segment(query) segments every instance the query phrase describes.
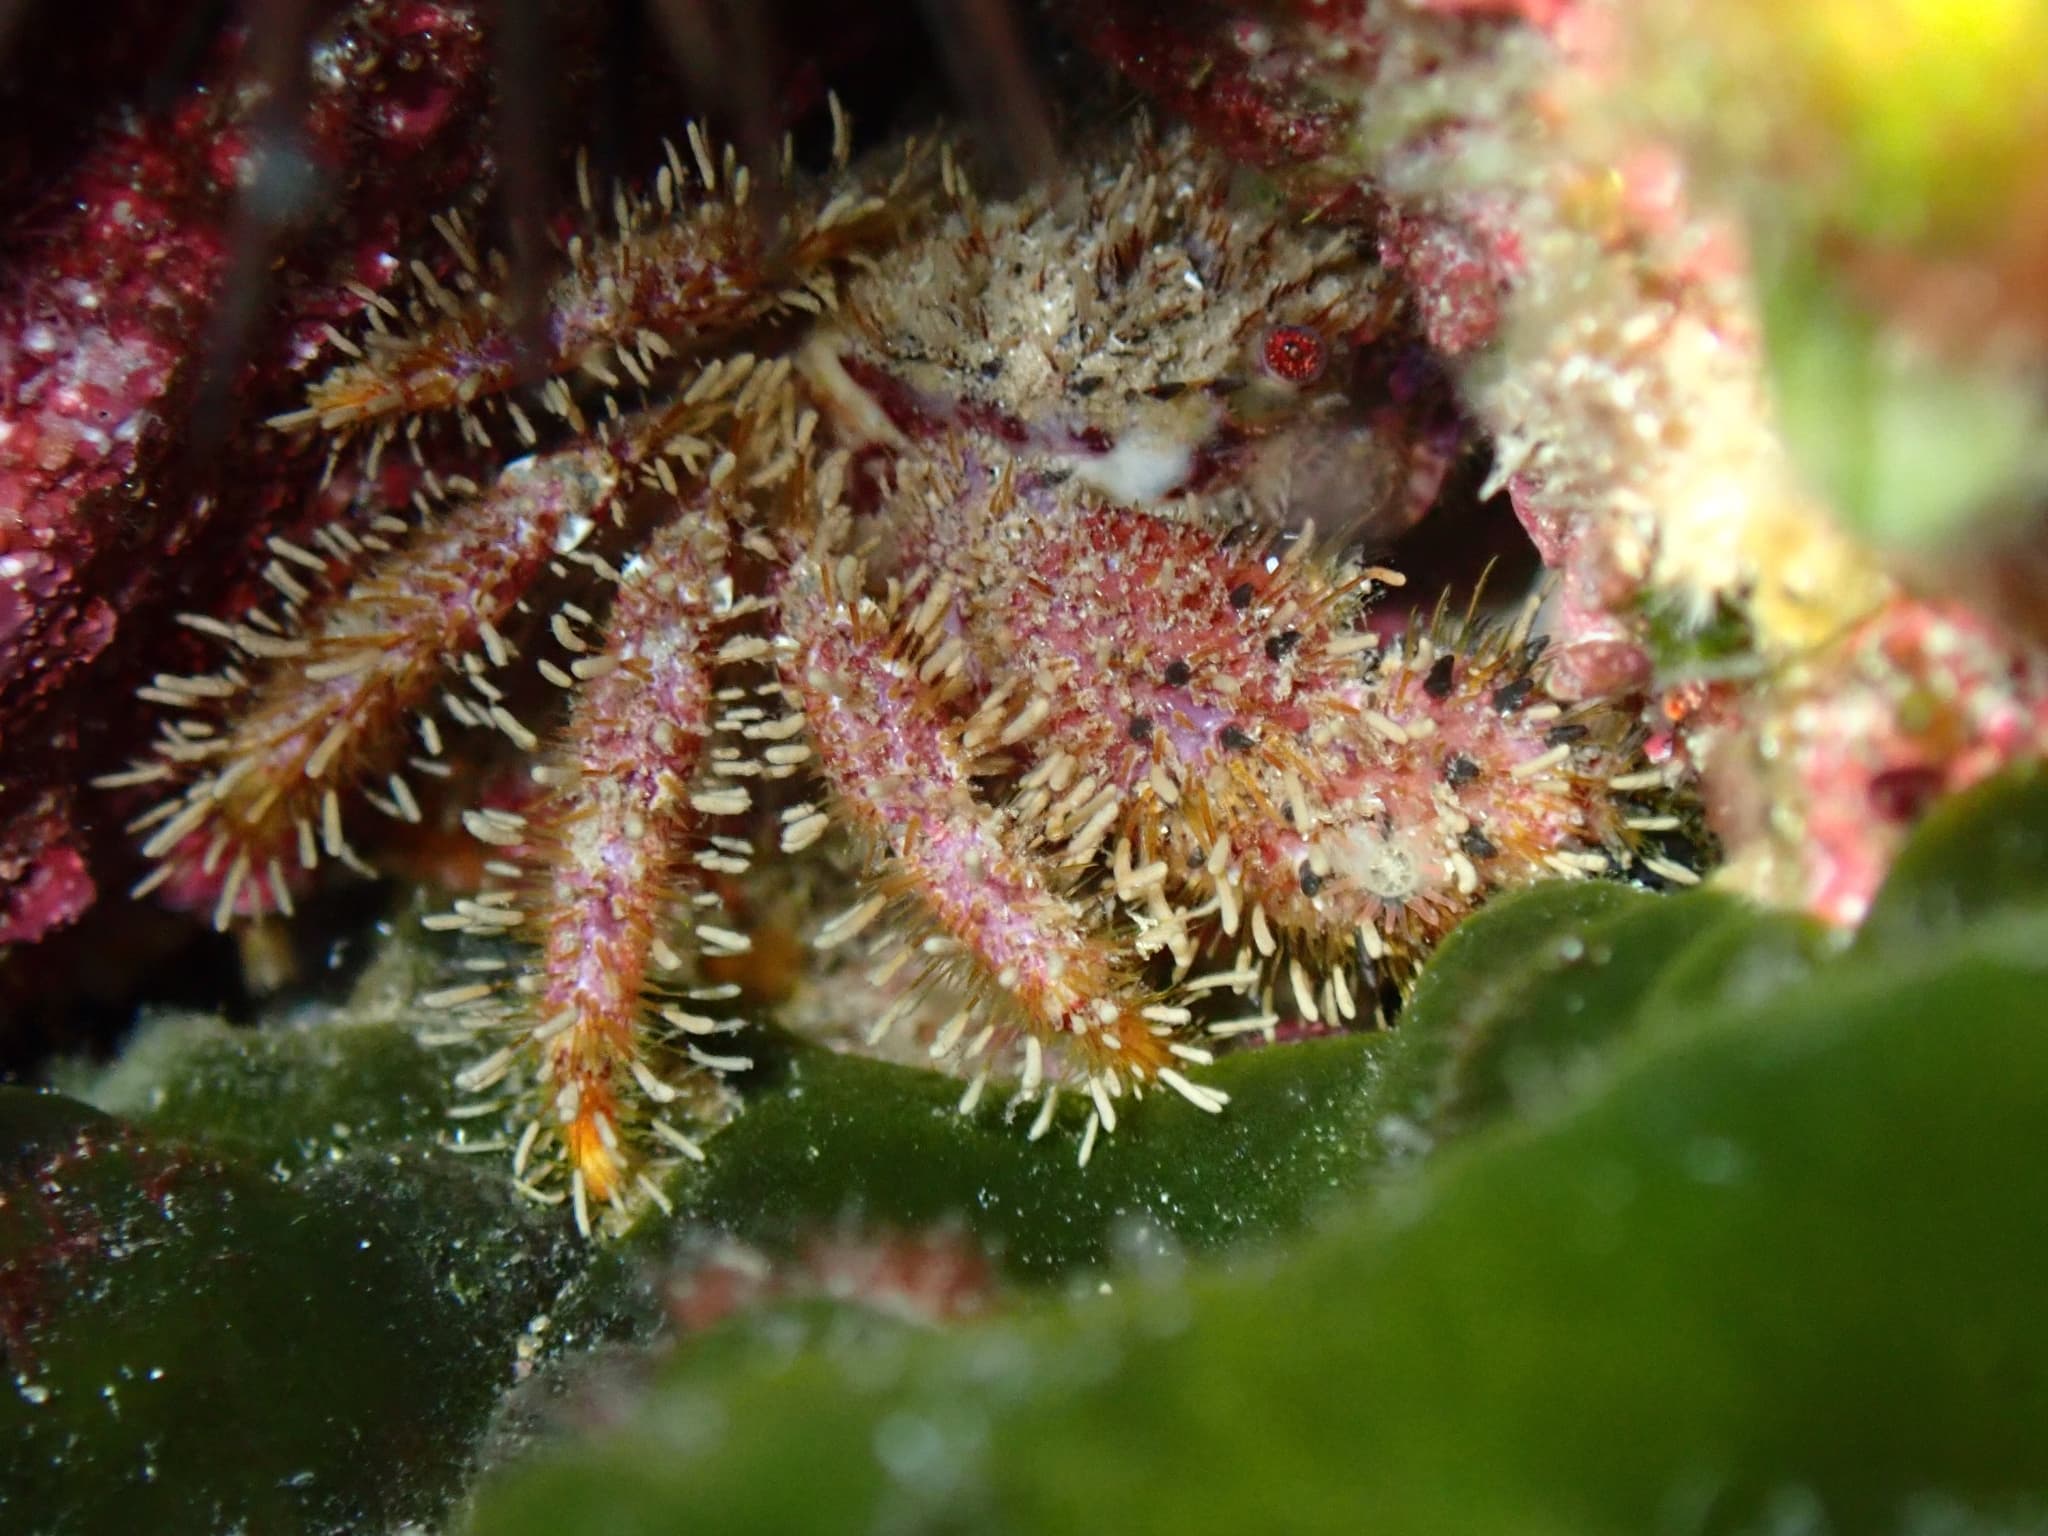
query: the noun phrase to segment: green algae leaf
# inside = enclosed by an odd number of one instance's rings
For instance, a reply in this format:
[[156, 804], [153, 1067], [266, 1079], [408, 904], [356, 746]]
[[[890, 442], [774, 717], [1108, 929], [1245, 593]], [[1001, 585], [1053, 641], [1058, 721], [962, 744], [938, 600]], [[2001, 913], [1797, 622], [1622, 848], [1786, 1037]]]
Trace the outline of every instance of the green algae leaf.
[[320, 1170], [287, 1185], [204, 1147], [143, 1131], [59, 1098], [0, 1088], [0, 1144], [9, 1150], [0, 1191], [0, 1271], [7, 1373], [0, 1409], [0, 1529], [55, 1536], [104, 1531], [358, 1532], [436, 1515], [459, 1486], [476, 1439], [511, 1374], [518, 1336], [557, 1280], [545, 1251], [512, 1254], [513, 1238], [473, 1247], [475, 1232], [521, 1233], [500, 1185], [488, 1202], [467, 1172], [436, 1167], [432, 1155], [389, 1153]]
[[120, 1060], [85, 1090], [95, 1106], [139, 1123], [153, 1136], [173, 1137], [264, 1169], [320, 1202], [353, 1211], [397, 1242], [417, 1242], [440, 1287], [486, 1308], [490, 1331], [524, 1322], [502, 1311], [501, 1301], [524, 1307], [578, 1269], [589, 1253], [560, 1215], [511, 1198], [492, 1123], [448, 1118], [457, 1099], [446, 1057], [421, 1043], [401, 1021], [346, 1022], [338, 1018], [296, 1028], [240, 1030], [203, 1017], [163, 1020], [142, 1031]]
[[1717, 600], [1711, 613], [1703, 619], [1694, 610], [1696, 605], [1671, 594], [1650, 592], [1639, 601], [1638, 614], [1644, 630], [1643, 643], [1650, 652], [1660, 676], [1711, 675], [1721, 667], [1741, 668], [1755, 652], [1755, 638], [1752, 625], [1740, 606], [1725, 598]]
[[2048, 1039], [2037, 1016], [2048, 942], [1970, 950], [1938, 968], [1823, 972], [1752, 1007], [1623, 1042], [1605, 1085], [1553, 1116], [1495, 1121], [1277, 1260], [1134, 1286], [1086, 1304], [1048, 1302], [945, 1335], [898, 1329], [866, 1347], [679, 1348], [611, 1425], [547, 1447], [485, 1483], [465, 1527], [476, 1536], [623, 1536], [660, 1531], [1523, 1531], [2007, 1529], [2048, 1519], [2048, 1331], [2038, 1301], [2048, 1277], [2048, 1168], [2038, 1149], [2048, 1110]]
[[1678, 895], [1644, 898], [1571, 928], [1569, 938], [1550, 943], [1514, 976], [1496, 976], [1486, 1011], [1466, 1014], [1466, 1027], [1446, 1073], [1435, 1125], [1438, 1134], [1459, 1134], [1507, 1113], [1542, 1111], [1577, 1096], [1588, 1074], [1602, 1069], [1612, 1046], [1640, 1025], [1644, 1003], [1678, 955], [1725, 925], [1747, 919], [1751, 910], [1737, 899], [1708, 889]]
[[[772, 1248], [838, 1223], [912, 1229], [957, 1222], [969, 1228], [1013, 1277], [1052, 1276], [1148, 1245], [1198, 1251], [1298, 1230], [1332, 1192], [1354, 1188], [1368, 1175], [1380, 1066], [1391, 1037], [1366, 1033], [1244, 1052], [1200, 1072], [1203, 1081], [1232, 1095], [1225, 1113], [1211, 1117], [1164, 1090], [1120, 1109], [1115, 1135], [1100, 1137], [1086, 1167], [1076, 1166], [1083, 1107], [1077, 1100], [1041, 1141], [1026, 1139], [1032, 1105], [1011, 1113], [998, 1101], [958, 1115], [961, 1084], [938, 1074], [834, 1053], [764, 1032], [752, 1050], [758, 1065], [744, 1080], [747, 1110], [707, 1143], [707, 1163], [685, 1171], [671, 1192], [683, 1224], [702, 1224]], [[607, 1262], [630, 1264], [660, 1249], [676, 1220], [654, 1221]]]
[[12, 1181], [44, 1156], [48, 1146], [60, 1144], [68, 1138], [116, 1128], [113, 1117], [63, 1094], [42, 1092], [0, 1085], [0, 1149], [0, 1172]]
[[450, 1130], [447, 1111], [457, 1101], [447, 1058], [420, 1044], [412, 1031], [394, 1022], [352, 1023], [335, 1019], [295, 1028], [236, 1029], [207, 1016], [174, 1016], [154, 1021], [137, 1033], [115, 1065], [77, 1090], [90, 1103], [167, 1135], [197, 1139], [255, 1161], [290, 1170], [325, 1163], [353, 1152], [409, 1145], [430, 1145]]
[[1882, 956], [1939, 943], [1974, 924], [2003, 912], [2037, 911], [2048, 906], [2048, 768], [2037, 762], [2018, 767], [1940, 802], [1926, 816], [1896, 860], [1855, 939], [1854, 952], [1860, 956]]
[[1389, 1056], [1387, 1098], [1407, 1120], [1381, 1124], [1382, 1137], [1398, 1137], [1402, 1125], [1416, 1147], [1466, 1134], [1507, 1114], [1554, 1111], [1597, 1082], [1616, 1045], [1656, 1021], [1671, 1021], [1716, 1005], [1755, 1005], [1811, 974], [1836, 948], [1828, 930], [1804, 918], [1763, 911], [1726, 893], [1705, 888], [1661, 896], [1615, 885], [1556, 882], [1532, 888], [1483, 909], [1453, 934], [1422, 974]]
[[1727, 912], [1673, 952], [1641, 996], [1638, 1011], [1645, 1027], [1668, 1020], [1684, 1020], [1689, 1013], [1760, 1006], [1782, 991], [1811, 977], [1817, 969], [1838, 956], [1845, 945], [1841, 934], [1810, 916], [1743, 906]]
[[[1549, 982], [1555, 1007], [1584, 1005], [1570, 1001], [1589, 983], [1598, 986], [1612, 948], [1595, 942], [1605, 926], [1639, 917], [1653, 924], [1668, 899], [1609, 882], [1556, 882], [1543, 883], [1495, 900], [1457, 928], [1435, 953], [1418, 978], [1387, 1055], [1384, 1115], [1375, 1125], [1386, 1156], [1396, 1161], [1432, 1146], [1437, 1137], [1480, 1113], [1477, 1101], [1457, 1109], [1459, 1098], [1471, 1099], [1473, 1072], [1515, 1050], [1525, 1030], [1549, 1030], [1552, 1021], [1530, 1001]], [[1603, 1031], [1608, 1013], [1595, 1007], [1589, 1025]], [[1630, 953], [1631, 971], [1645, 957]]]
[[[1006, 1426], [1052, 1461], [1089, 1454], [1079, 1427], [1097, 1406], [1137, 1420], [1116, 1442], [1167, 1448], [1165, 1402], [1178, 1392], [1259, 1421], [1262, 1436], [1287, 1448], [1263, 1474], [1314, 1529], [1369, 1510], [1376, 1530], [1764, 1528], [1805, 1510], [1809, 1529], [1898, 1529], [1927, 1500], [2003, 1510], [2048, 1491], [2038, 1448], [2048, 1430], [2048, 1335], [2035, 1300], [2048, 1273], [2048, 1175], [2035, 1152], [2048, 1102], [2048, 1043], [2037, 1018], [2047, 947], [2031, 965], [1978, 957], [1913, 977], [1834, 977], [1787, 992], [1753, 1015], [1638, 1043], [1606, 1091], [1557, 1123], [1510, 1125], [1451, 1154], [1400, 1200], [1302, 1256], [1299, 1268], [1260, 1287], [1233, 1281], [1198, 1303], [1194, 1326], [1170, 1344], [1133, 1340], [1118, 1380]], [[1116, 1495], [1047, 1477], [1046, 1497], [1006, 1487], [1003, 1503], [1048, 1530]], [[1166, 1475], [1146, 1480], [1163, 1528], [1204, 1518], [1195, 1489]], [[1289, 1391], [1288, 1369], [1338, 1382], [1359, 1440], [1348, 1453], [1316, 1419], [1347, 1417], [1326, 1395]], [[1241, 1383], [1264, 1362], [1279, 1386], [1250, 1412]]]
[[96, 1107], [136, 1122], [154, 1136], [171, 1137], [266, 1171], [324, 1205], [352, 1212], [389, 1242], [414, 1244], [439, 1288], [471, 1304], [468, 1323], [502, 1339], [522, 1325], [544, 1298], [576, 1276], [591, 1254], [562, 1215], [511, 1198], [498, 1128], [487, 1119], [460, 1122], [447, 1116], [457, 1099], [447, 1061], [400, 1021], [349, 1022], [339, 1017], [293, 1028], [241, 1030], [201, 1016], [158, 1021], [141, 1032], [119, 1061], [83, 1090]]

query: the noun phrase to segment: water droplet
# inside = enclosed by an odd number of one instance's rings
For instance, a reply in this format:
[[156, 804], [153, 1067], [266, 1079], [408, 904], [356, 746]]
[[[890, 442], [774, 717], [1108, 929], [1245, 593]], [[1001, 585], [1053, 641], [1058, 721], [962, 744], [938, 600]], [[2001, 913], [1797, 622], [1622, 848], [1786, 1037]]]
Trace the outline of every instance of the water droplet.
[[651, 1419], [651, 1425], [663, 1447], [685, 1456], [700, 1456], [710, 1453], [722, 1442], [727, 1422], [725, 1407], [713, 1396], [707, 1392], [670, 1390], [662, 1392], [651, 1401], [656, 1410]]
[[1791, 1484], [1772, 1490], [1752, 1527], [1761, 1536], [1826, 1536], [1832, 1529], [1822, 1498], [1816, 1491], [1803, 1485]]
[[1738, 1182], [1747, 1171], [1748, 1157], [1743, 1148], [1733, 1141], [1723, 1137], [1704, 1136], [1693, 1139], [1684, 1149], [1683, 1159], [1687, 1174], [1697, 1182], [1714, 1185], [1726, 1185]]
[[873, 1440], [876, 1459], [900, 1482], [918, 1484], [929, 1482], [942, 1467], [946, 1451], [946, 1439], [937, 1426], [925, 1419], [907, 1413], [894, 1413], [885, 1418], [875, 1430]]

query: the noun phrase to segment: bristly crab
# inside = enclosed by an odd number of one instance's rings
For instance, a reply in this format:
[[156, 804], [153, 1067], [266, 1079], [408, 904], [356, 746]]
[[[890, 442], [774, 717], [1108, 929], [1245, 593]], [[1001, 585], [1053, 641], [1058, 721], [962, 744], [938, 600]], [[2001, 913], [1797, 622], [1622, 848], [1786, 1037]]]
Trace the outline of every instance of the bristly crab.
[[[1373, 626], [1368, 600], [1401, 579], [1313, 529], [1315, 511], [1406, 520], [1419, 476], [1359, 406], [1355, 360], [1386, 312], [1371, 251], [1345, 232], [1292, 222], [1183, 134], [1126, 127], [1017, 200], [982, 201], [944, 144], [855, 164], [842, 121], [831, 173], [762, 185], [694, 132], [642, 195], [594, 196], [537, 313], [515, 314], [499, 269], [451, 217], [440, 268], [419, 260], [411, 305], [376, 299], [371, 324], [280, 432], [322, 435], [352, 508], [312, 542], [273, 541], [271, 609], [190, 619], [231, 653], [217, 673], [158, 676], [144, 694], [171, 711], [151, 754], [112, 783], [160, 796], [135, 822], [158, 897], [231, 923], [286, 913], [325, 860], [361, 867], [361, 804], [411, 824], [467, 791], [466, 827], [490, 849], [482, 886], [429, 925], [460, 932], [462, 978], [427, 997], [478, 1050], [462, 1081], [508, 1123], [519, 1187], [571, 1205], [585, 1230], [661, 1195], [656, 1164], [702, 1154], [688, 1118], [743, 1057], [724, 1049], [732, 991], [698, 963], [747, 948], [720, 899], [759, 853], [792, 860], [841, 827], [867, 862], [862, 890], [811, 935], [819, 951], [855, 955], [879, 1009], [865, 1025], [961, 1072], [967, 1109], [997, 1083], [1036, 1137], [1066, 1090], [1085, 1104], [1084, 1163], [1126, 1099], [1160, 1086], [1213, 1113], [1226, 1097], [1198, 1080], [1216, 1042], [1303, 1022], [1372, 1022], [1432, 942], [1489, 894], [1550, 876], [1689, 873], [1653, 851], [1665, 774], [1638, 757], [1630, 709], [1552, 700], [1527, 622]], [[493, 781], [472, 765], [509, 742], [522, 771]]]

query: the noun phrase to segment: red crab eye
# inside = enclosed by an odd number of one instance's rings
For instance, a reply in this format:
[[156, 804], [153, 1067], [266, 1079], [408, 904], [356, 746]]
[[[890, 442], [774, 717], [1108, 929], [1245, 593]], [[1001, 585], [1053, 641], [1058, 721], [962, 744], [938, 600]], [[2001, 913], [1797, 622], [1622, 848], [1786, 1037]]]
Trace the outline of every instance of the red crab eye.
[[1262, 349], [1262, 361], [1268, 372], [1281, 381], [1294, 385], [1312, 384], [1323, 375], [1328, 361], [1328, 349], [1323, 339], [1317, 332], [1301, 326], [1280, 325], [1267, 332]]

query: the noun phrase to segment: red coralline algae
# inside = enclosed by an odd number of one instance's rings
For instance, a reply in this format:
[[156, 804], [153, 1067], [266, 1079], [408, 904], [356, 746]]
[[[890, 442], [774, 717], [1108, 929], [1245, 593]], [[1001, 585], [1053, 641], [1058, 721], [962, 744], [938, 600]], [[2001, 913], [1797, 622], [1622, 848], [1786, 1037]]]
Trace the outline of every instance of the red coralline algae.
[[861, 1307], [904, 1322], [932, 1326], [982, 1315], [994, 1304], [998, 1279], [986, 1255], [962, 1232], [931, 1231], [825, 1234], [808, 1237], [793, 1256], [776, 1256], [739, 1243], [725, 1242], [666, 1282], [663, 1299], [671, 1320], [686, 1333], [702, 1332], [752, 1308], [782, 1302], [820, 1298]]
[[1473, 352], [1493, 340], [1500, 324], [1502, 308], [1517, 265], [1517, 243], [1511, 230], [1484, 235], [1475, 220], [1441, 216], [1425, 220], [1389, 211], [1382, 217], [1380, 247], [1383, 261], [1391, 271], [1407, 276], [1422, 331], [1429, 343], [1450, 358]]
[[[1978, 783], [2011, 762], [2048, 755], [2048, 658], [2016, 652], [2010, 639], [1958, 605], [1905, 599], [1884, 608], [1829, 650], [1782, 680], [1782, 697], [1763, 724], [1767, 751], [1747, 753], [1724, 713], [1708, 714], [1694, 744], [1710, 763], [1718, 751], [1732, 753], [1721, 769], [1738, 816], [1771, 814], [1765, 807], [1790, 806], [1803, 810], [1795, 862], [1772, 881], [1795, 889], [1803, 906], [1830, 921], [1848, 926], [1860, 921], [1909, 828], [1935, 799]], [[1737, 847], [1759, 848], [1760, 839], [1740, 836]]]
[[1555, 499], [1545, 495], [1531, 476], [1515, 476], [1506, 485], [1515, 515], [1547, 567], [1557, 574], [1550, 615], [1560, 634], [1570, 637], [1553, 664], [1553, 681], [1564, 697], [1585, 698], [1631, 694], [1647, 690], [1653, 682], [1653, 665], [1626, 613], [1635, 588], [1629, 574], [1616, 568], [1594, 533]]
[[1286, 55], [1270, 56], [1270, 35], [1257, 16], [1239, 17], [1229, 31], [1233, 46], [1219, 47], [1200, 28], [1186, 26], [1180, 18], [1143, 5], [1073, 7], [1066, 22], [1096, 53], [1115, 64], [1177, 114], [1199, 123], [1222, 152], [1252, 165], [1279, 167], [1314, 162], [1332, 150], [1336, 113], [1311, 101], [1296, 87], [1300, 66]]
[[[142, 454], [163, 449], [169, 390], [206, 315], [225, 253], [220, 229], [179, 229], [167, 211], [189, 189], [190, 177], [173, 153], [179, 125], [163, 124], [156, 131], [121, 135], [81, 167], [76, 213], [29, 261], [15, 265], [1, 309], [10, 317], [3, 358], [6, 417], [0, 447], [0, 629], [0, 748], [11, 756], [42, 731], [54, 701], [112, 645], [121, 617], [153, 585], [157, 575], [147, 558], [150, 513], [116, 514]], [[93, 898], [90, 880], [46, 878], [45, 861], [57, 857], [79, 867], [68, 786], [59, 781], [26, 805], [7, 804], [8, 932], [18, 942], [74, 919]]]
[[1420, 8], [1437, 12], [1444, 15], [1518, 19], [1538, 28], [1547, 30], [1556, 28], [1580, 8], [1578, 0], [1421, 0]]
[[[90, 702], [132, 675], [147, 645], [163, 643], [167, 609], [213, 601], [225, 583], [243, 578], [232, 552], [304, 517], [320, 460], [254, 452], [233, 401], [277, 397], [309, 354], [305, 346], [256, 349], [231, 388], [204, 394], [208, 358], [229, 362], [237, 342], [217, 310], [230, 269], [255, 288], [272, 237], [321, 259], [284, 274], [286, 301], [315, 334], [360, 312], [361, 299], [342, 283], [376, 275], [370, 262], [325, 263], [326, 245], [301, 240], [389, 244], [420, 197], [439, 201], [476, 174], [478, 155], [453, 136], [481, 103], [481, 37], [465, 5], [363, 0], [327, 8], [309, 44], [310, 78], [304, 121], [286, 123], [290, 146], [272, 138], [263, 81], [247, 33], [226, 33], [198, 83], [162, 111], [111, 113], [75, 164], [48, 186], [17, 225], [0, 283], [0, 942], [29, 940], [76, 918], [91, 901], [72, 792], [124, 725]], [[269, 185], [294, 152], [314, 175], [347, 170], [347, 188], [321, 220], [249, 213], [240, 200], [251, 185]], [[227, 432], [205, 463], [186, 452], [202, 404]], [[221, 475], [221, 465], [254, 459], [255, 474]]]
[[53, 787], [17, 809], [8, 825], [8, 843], [0, 849], [0, 890], [6, 891], [6, 904], [0, 908], [0, 945], [32, 942], [50, 929], [74, 918], [92, 903], [97, 891], [81, 850], [83, 842], [72, 820], [71, 796]]

